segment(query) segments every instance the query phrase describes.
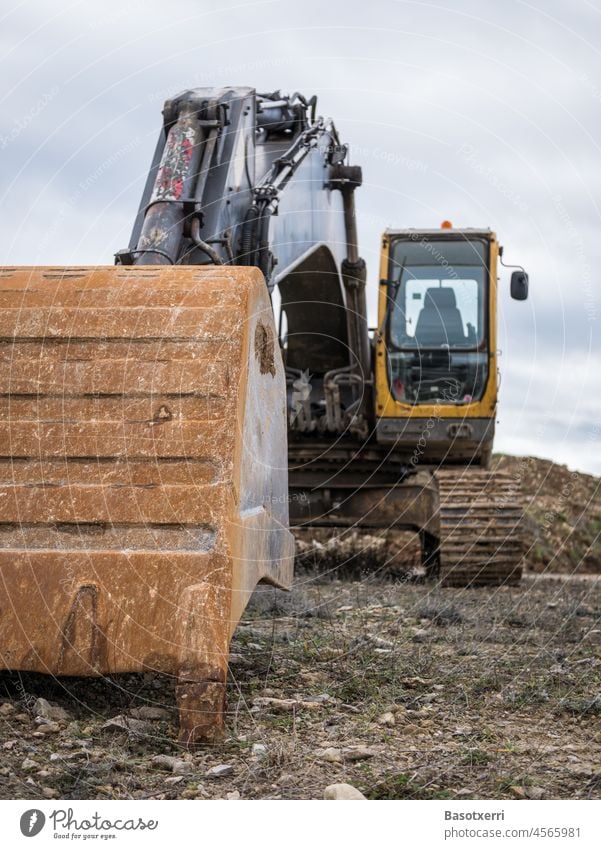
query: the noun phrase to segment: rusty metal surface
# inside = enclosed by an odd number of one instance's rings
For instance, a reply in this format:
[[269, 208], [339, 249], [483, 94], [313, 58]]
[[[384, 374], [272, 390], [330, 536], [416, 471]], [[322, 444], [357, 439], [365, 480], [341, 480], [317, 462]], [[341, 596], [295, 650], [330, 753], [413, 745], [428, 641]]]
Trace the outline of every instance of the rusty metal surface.
[[448, 586], [476, 586], [517, 584], [521, 579], [525, 546], [523, 519], [519, 484], [511, 474], [467, 468], [437, 471], [441, 498], [441, 581]]
[[256, 583], [263, 579], [283, 586], [290, 582], [293, 544], [287, 528], [285, 385], [264, 279], [255, 269], [146, 268], [145, 267], [0, 269], [0, 619], [0, 664], [5, 668], [63, 675], [93, 675], [150, 669], [177, 675], [183, 741], [190, 743], [218, 736], [222, 727], [229, 638]]

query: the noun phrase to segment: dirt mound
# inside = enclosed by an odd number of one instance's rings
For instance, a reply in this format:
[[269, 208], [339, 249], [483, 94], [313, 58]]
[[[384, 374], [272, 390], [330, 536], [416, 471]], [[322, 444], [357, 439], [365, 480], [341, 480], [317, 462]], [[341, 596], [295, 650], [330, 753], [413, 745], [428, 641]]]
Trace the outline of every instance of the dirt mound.
[[497, 455], [493, 458], [493, 467], [514, 475], [521, 489], [525, 507], [525, 519], [528, 547], [527, 564], [529, 569], [537, 572], [586, 573], [601, 573], [601, 480], [594, 476], [570, 470], [567, 466], [561, 465], [540, 458]]

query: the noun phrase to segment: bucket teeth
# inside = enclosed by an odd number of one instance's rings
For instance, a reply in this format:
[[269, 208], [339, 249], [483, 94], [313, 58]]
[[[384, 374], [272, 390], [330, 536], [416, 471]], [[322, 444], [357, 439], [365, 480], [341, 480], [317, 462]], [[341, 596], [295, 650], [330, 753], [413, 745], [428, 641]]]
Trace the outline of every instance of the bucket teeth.
[[0, 662], [6, 668], [70, 675], [94, 675], [151, 669], [175, 674], [182, 721], [181, 739], [190, 744], [215, 739], [222, 733], [229, 638], [257, 581], [264, 580], [286, 587], [291, 577], [293, 542], [288, 530], [285, 398], [285, 383], [265, 281], [255, 268], [113, 268], [25, 268], [0, 270], [0, 610]]

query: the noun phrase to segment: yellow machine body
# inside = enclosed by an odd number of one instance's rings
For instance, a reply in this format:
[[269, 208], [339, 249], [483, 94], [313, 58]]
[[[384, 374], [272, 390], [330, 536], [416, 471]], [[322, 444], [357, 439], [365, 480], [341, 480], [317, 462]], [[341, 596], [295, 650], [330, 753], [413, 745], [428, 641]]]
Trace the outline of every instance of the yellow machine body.
[[[400, 448], [404, 443], [408, 449], [422, 438], [419, 449], [421, 462], [446, 463], [471, 461], [484, 466], [488, 464], [492, 448], [498, 388], [497, 359], [497, 270], [499, 247], [495, 234], [490, 230], [454, 229], [435, 230], [388, 230], [383, 236], [382, 243], [378, 300], [378, 327], [375, 340], [375, 406], [378, 442], [394, 442]], [[394, 352], [390, 331], [390, 317], [393, 310], [395, 275], [399, 274], [399, 263], [395, 259], [395, 247], [404, 244], [431, 246], [452, 243], [470, 247], [475, 243], [485, 246], [482, 274], [483, 321], [481, 338], [473, 349], [481, 357], [486, 356], [487, 370], [485, 380], [478, 397], [450, 401], [440, 397], [411, 399], [401, 397], [393, 391], [392, 367]], [[420, 389], [423, 378], [423, 360], [427, 355], [417, 339], [414, 352], [420, 363]], [[442, 345], [442, 357], [450, 360], [454, 354], [451, 346]], [[440, 262], [449, 279], [448, 265], [443, 256]]]

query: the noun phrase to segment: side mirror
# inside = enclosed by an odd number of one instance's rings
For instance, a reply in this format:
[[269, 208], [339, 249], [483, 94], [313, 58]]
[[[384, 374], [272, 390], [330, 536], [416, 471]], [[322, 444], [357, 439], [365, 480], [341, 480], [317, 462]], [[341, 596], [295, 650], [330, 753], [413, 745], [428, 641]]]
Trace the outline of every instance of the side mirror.
[[513, 299], [522, 301], [527, 299], [528, 295], [529, 280], [528, 275], [525, 271], [519, 270], [513, 272], [511, 276], [510, 290], [511, 296]]

